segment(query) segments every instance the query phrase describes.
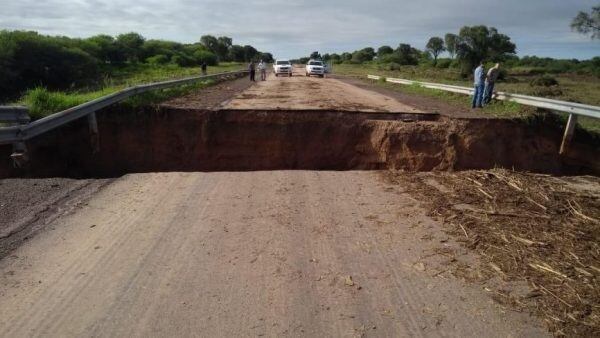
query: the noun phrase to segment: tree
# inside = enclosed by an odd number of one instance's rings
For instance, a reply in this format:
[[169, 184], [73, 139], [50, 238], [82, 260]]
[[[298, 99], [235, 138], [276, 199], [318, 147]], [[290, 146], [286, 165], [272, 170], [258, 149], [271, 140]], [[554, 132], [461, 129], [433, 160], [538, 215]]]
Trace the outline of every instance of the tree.
[[459, 37], [455, 34], [449, 33], [445, 35], [445, 42], [446, 48], [449, 53], [451, 58], [454, 59], [456, 53], [459, 40]]
[[205, 63], [210, 66], [215, 66], [219, 63], [218, 62], [217, 56], [213, 53], [209, 51], [205, 50], [196, 50], [193, 54], [193, 58], [195, 62], [196, 65], [200, 65], [203, 63]]
[[94, 47], [90, 52], [91, 54], [103, 63], [114, 64], [118, 64], [124, 62], [126, 59], [125, 51], [118, 45], [113, 37], [108, 35], [99, 35], [89, 38], [88, 40]]
[[339, 54], [335, 53], [334, 53], [330, 55], [330, 60], [334, 63], [340, 63], [341, 61], [341, 56]]
[[380, 58], [384, 56], [385, 55], [392, 54], [394, 51], [392, 47], [385, 45], [386, 46], [382, 46], [378, 49], [377, 54], [378, 58]]
[[205, 35], [200, 38], [200, 43], [204, 46], [209, 50], [213, 52], [217, 49], [219, 42], [217, 38], [211, 35]]
[[426, 50], [433, 55], [434, 59], [434, 64], [437, 64], [437, 59], [440, 54], [446, 49], [444, 46], [444, 41], [442, 38], [438, 37], [431, 37], [426, 46]]
[[228, 37], [224, 36], [217, 38], [217, 43], [216, 50], [213, 51], [217, 56], [220, 61], [228, 61], [229, 57], [229, 51], [232, 46], [232, 39]]
[[391, 61], [403, 65], [418, 65], [418, 60], [421, 55], [420, 51], [414, 48], [409, 44], [402, 44], [394, 51], [393, 57]]
[[571, 28], [576, 31], [580, 33], [585, 35], [590, 34], [592, 39], [600, 39], [600, 6], [595, 6], [597, 7], [593, 7], [591, 13], [581, 12], [574, 18], [571, 24]]
[[229, 55], [229, 59], [236, 62], [245, 62], [245, 56], [244, 47], [239, 45], [234, 45], [230, 48]]
[[246, 45], [243, 47], [244, 51], [244, 60], [247, 62], [254, 61], [258, 61], [256, 60], [259, 53], [254, 47], [249, 45]]
[[170, 58], [178, 52], [182, 51], [184, 49], [184, 45], [180, 43], [170, 41], [158, 40], [148, 40], [144, 42], [142, 50], [142, 55], [140, 59], [146, 59], [153, 56], [162, 55], [166, 56]]
[[232, 46], [232, 39], [224, 36], [217, 38], [211, 35], [205, 35], [200, 38], [200, 43], [208, 49], [208, 50], [216, 55], [220, 61], [226, 61], [231, 58], [229, 52]]
[[352, 57], [352, 61], [359, 63], [367, 62], [368, 61], [372, 61], [376, 54], [375, 53], [374, 49], [370, 47], [353, 52]]
[[263, 62], [268, 63], [273, 63], [275, 61], [273, 55], [270, 53], [260, 53], [260, 58]]
[[460, 29], [459, 38], [459, 42], [457, 46], [457, 55], [461, 63], [461, 72], [464, 76], [470, 73], [477, 63], [488, 60], [497, 62], [502, 61], [516, 53], [516, 48], [515, 44], [511, 42], [510, 37], [499, 33], [496, 28], [484, 26], [466, 26]]
[[138, 62], [142, 53], [142, 48], [144, 44], [145, 39], [139, 34], [133, 32], [119, 35], [116, 40], [118, 47], [122, 48], [126, 59], [130, 62]]

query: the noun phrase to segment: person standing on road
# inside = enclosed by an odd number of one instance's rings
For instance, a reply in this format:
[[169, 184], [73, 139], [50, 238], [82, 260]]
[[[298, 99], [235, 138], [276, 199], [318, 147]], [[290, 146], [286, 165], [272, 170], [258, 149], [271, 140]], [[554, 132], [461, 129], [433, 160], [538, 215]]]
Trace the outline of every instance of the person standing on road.
[[261, 81], [265, 81], [266, 79], [266, 66], [262, 59], [258, 65], [258, 69], [260, 73], [261, 77]]
[[255, 63], [252, 61], [251, 61], [248, 67], [249, 72], [250, 76], [250, 81], [255, 82], [255, 74], [256, 70]]
[[474, 72], [474, 92], [472, 104], [472, 108], [482, 108], [482, 103], [484, 94], [485, 84], [485, 69], [482, 60], [479, 65]]
[[201, 67], [202, 75], [205, 75], [203, 76], [207, 75], [207, 66], [206, 62], [202, 62]]
[[487, 76], [485, 82], [485, 87], [483, 103], [487, 105], [491, 102], [493, 94], [495, 83], [498, 78], [499, 74], [499, 70], [500, 64], [498, 63], [488, 71]]

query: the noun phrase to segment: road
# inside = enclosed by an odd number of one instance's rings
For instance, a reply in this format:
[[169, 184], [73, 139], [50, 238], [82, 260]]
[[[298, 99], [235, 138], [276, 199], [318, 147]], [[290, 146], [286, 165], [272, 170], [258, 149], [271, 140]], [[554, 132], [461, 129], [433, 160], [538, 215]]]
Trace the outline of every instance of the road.
[[418, 109], [402, 103], [387, 96], [357, 87], [332, 78], [305, 77], [299, 74], [304, 70], [296, 68], [293, 77], [282, 76], [277, 78], [273, 74], [269, 74], [267, 81], [258, 81], [256, 85], [251, 87], [223, 105], [224, 109], [246, 109], [275, 110], [279, 109], [294, 110], [338, 110], [372, 112], [424, 113]]
[[[270, 171], [264, 172], [166, 173], [132, 174], [116, 179], [76, 208], [49, 223], [46, 230], [29, 240], [0, 262], [0, 337], [128, 336], [194, 336], [213, 337], [268, 336], [351, 337], [374, 336], [546, 336], [546, 332], [537, 319], [507, 309], [494, 301], [480, 285], [467, 283], [446, 273], [443, 255], [435, 254], [446, 248], [460, 249], [401, 186], [386, 182], [383, 172]], [[252, 91], [290, 79], [270, 78], [268, 82], [247, 89]], [[308, 83], [322, 80], [302, 78], [290, 80]], [[463, 251], [463, 259], [478, 259]]]

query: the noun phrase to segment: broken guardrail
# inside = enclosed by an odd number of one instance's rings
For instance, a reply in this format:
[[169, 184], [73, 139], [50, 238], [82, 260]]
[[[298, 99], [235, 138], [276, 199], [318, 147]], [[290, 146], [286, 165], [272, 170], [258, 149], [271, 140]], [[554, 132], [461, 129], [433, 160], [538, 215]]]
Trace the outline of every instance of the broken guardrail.
[[[568, 113], [569, 117], [560, 150], [560, 154], [564, 154], [572, 139], [577, 121], [578, 115], [596, 118], [600, 118], [600, 107], [551, 99], [501, 92], [495, 92], [494, 99], [509, 101], [529, 106], [547, 109], [553, 111]], [[409, 85], [418, 85], [427, 88], [451, 92], [468, 95], [473, 95], [474, 89], [472, 88], [452, 85], [432, 83], [393, 78], [389, 78], [373, 75], [368, 75], [368, 79], [377, 80], [385, 79], [386, 82]]]
[[201, 81], [243, 75], [249, 71], [243, 70], [191, 77], [148, 84], [133, 86], [65, 110], [45, 117], [30, 123], [27, 108], [19, 106], [10, 106], [0, 107], [0, 123], [8, 123], [7, 127], [0, 127], [0, 144], [13, 144], [13, 152], [11, 156], [16, 166], [20, 166], [27, 161], [25, 141], [81, 118], [87, 117], [89, 125], [92, 147], [96, 153], [99, 149], [99, 135], [95, 112], [101, 109], [122, 101], [135, 95], [150, 91], [191, 84]]

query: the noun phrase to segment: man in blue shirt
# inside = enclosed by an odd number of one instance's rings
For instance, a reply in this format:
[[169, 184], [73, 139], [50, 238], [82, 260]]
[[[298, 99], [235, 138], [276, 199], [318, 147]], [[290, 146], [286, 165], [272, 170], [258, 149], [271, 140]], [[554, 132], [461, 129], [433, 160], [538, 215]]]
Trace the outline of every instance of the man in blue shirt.
[[474, 72], [474, 92], [472, 104], [472, 108], [482, 108], [482, 103], [484, 94], [485, 84], [485, 80], [486, 74], [482, 60], [479, 65]]

